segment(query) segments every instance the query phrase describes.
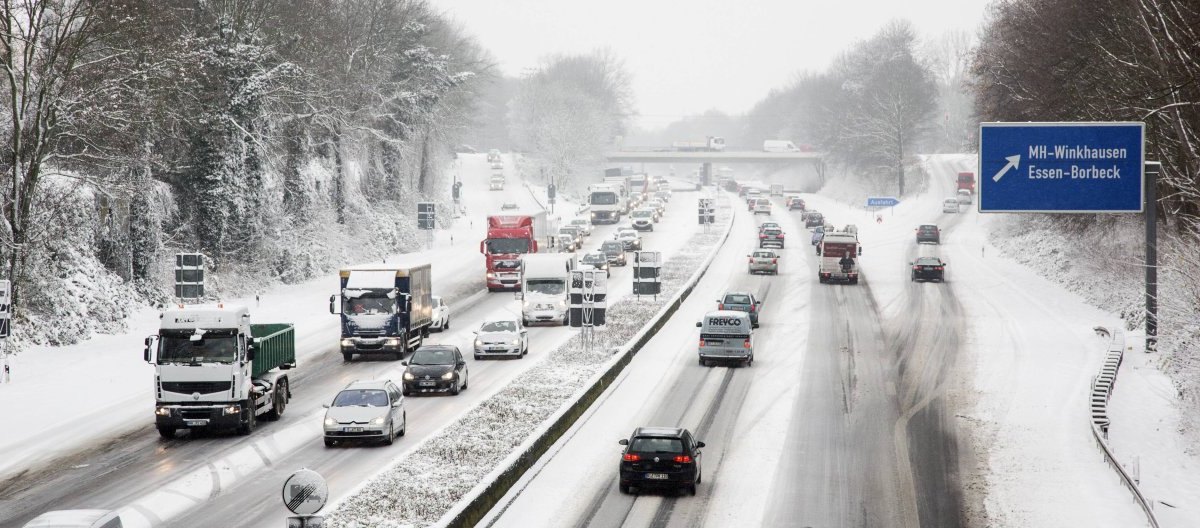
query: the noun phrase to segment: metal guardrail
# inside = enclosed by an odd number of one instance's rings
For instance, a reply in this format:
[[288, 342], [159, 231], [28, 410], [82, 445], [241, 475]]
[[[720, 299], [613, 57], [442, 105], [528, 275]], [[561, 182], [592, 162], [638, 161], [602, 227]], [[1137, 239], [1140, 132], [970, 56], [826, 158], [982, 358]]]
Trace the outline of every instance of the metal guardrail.
[[[1159, 528], [1159, 524], [1154, 514], [1151, 500], [1145, 497], [1138, 486], [1138, 480], [1129, 474], [1113, 454], [1107, 443], [1109, 426], [1111, 421], [1107, 414], [1107, 405], [1114, 387], [1118, 371], [1123, 359], [1125, 344], [1124, 332], [1118, 330], [1112, 337], [1099, 375], [1093, 378], [1090, 402], [1090, 423], [1094, 438], [1104, 455], [1104, 459], [1118, 474], [1123, 485], [1132, 492], [1134, 500], [1144, 512], [1149, 526], [1153, 528]], [[1102, 327], [1096, 327], [1097, 332], [1109, 333]]]

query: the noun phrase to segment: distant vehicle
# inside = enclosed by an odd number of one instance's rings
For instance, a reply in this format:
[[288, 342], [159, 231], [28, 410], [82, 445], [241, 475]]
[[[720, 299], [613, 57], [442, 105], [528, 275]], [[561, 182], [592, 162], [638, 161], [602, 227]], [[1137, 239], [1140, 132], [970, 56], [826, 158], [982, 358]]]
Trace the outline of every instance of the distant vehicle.
[[925, 243], [940, 244], [940, 230], [937, 225], [929, 224], [921, 225], [916, 229], [916, 241], [918, 244]]
[[[606, 272], [606, 277], [611, 277], [610, 265], [608, 256], [601, 252], [590, 252], [585, 254], [581, 260], [579, 269], [584, 270], [591, 269]], [[621, 254], [623, 257], [624, 253], [622, 250]]]
[[753, 327], [759, 327], [759, 314], [762, 302], [755, 297], [752, 293], [746, 292], [728, 292], [725, 296], [717, 300], [718, 304], [718, 310], [729, 310], [748, 313]]
[[783, 196], [784, 188], [783, 184], [771, 184], [769, 190], [770, 196]]
[[971, 172], [958, 172], [956, 182], [958, 190], [966, 190], [973, 194], [974, 194], [976, 185], [975, 180], [975, 174]]
[[758, 326], [749, 314], [741, 311], [727, 310], [708, 312], [696, 326], [701, 328], [698, 348], [699, 364], [704, 367], [716, 362], [737, 362], [747, 367], [753, 364], [753, 328]]
[[781, 229], [781, 227], [778, 223], [774, 222], [764, 222], [758, 226], [760, 234], [764, 229], [772, 228]]
[[615, 241], [606, 241], [602, 243], [600, 250], [608, 260], [609, 264], [623, 266], [627, 265], [627, 259], [625, 250], [625, 246], [623, 242], [614, 240]]
[[961, 189], [957, 191], [956, 197], [959, 203], [959, 204], [968, 205], [973, 203], [973, 196], [971, 192], [965, 189]]
[[911, 281], [929, 281], [944, 282], [944, 268], [946, 264], [937, 257], [920, 257], [912, 263]]
[[574, 253], [577, 249], [575, 240], [573, 236], [569, 234], [560, 233], [555, 235], [554, 236], [554, 244], [558, 249], [558, 253]]
[[522, 257], [522, 284], [518, 297], [522, 300], [521, 313], [522, 323], [527, 326], [533, 323], [545, 323], [565, 325], [569, 324], [568, 310], [570, 275], [578, 266], [574, 255], [560, 254], [527, 254]]
[[656, 221], [662, 217], [665, 212], [666, 205], [666, 201], [662, 200], [658, 198], [651, 198], [649, 201], [649, 207], [655, 210], [656, 216]]
[[592, 232], [592, 226], [591, 222], [587, 219], [583, 218], [577, 218], [570, 221], [569, 225], [578, 227], [581, 231], [585, 237], [590, 236]]
[[863, 252], [856, 236], [850, 233], [834, 232], [827, 232], [817, 246], [816, 252], [820, 257], [818, 272], [819, 283], [844, 282], [851, 284], [857, 284], [859, 280], [859, 269], [858, 258]]
[[351, 361], [355, 355], [387, 354], [398, 360], [421, 344], [432, 323], [432, 275], [430, 263], [406, 267], [349, 268], [340, 271], [339, 294], [331, 295], [329, 301], [329, 312], [339, 316], [341, 330], [340, 351], [345, 361]]
[[684, 152], [708, 151], [719, 152], [725, 150], [725, 139], [721, 137], [708, 136], [704, 141], [679, 141], [673, 142], [671, 146], [673, 151]]
[[841, 230], [841, 232], [851, 234], [857, 236], [858, 231], [856, 224], [846, 224]]
[[489, 179], [489, 189], [494, 191], [503, 190], [505, 183], [505, 177], [501, 174], [492, 174]]
[[805, 228], [810, 228], [822, 226], [824, 225], [824, 219], [823, 214], [815, 210], [806, 210], [802, 217], [805, 223]]
[[814, 246], [818, 246], [821, 241], [824, 237], [825, 233], [825, 229], [823, 225], [818, 225], [813, 229], [812, 234], [810, 240], [810, 244]]
[[752, 207], [752, 210], [755, 215], [760, 214], [765, 214], [770, 215], [772, 206], [770, 200], [766, 198], [756, 198]]
[[799, 152], [802, 150], [791, 141], [787, 140], [765, 140], [763, 144], [763, 152]]
[[636, 231], [631, 228], [621, 228], [618, 232], [614, 234], [614, 239], [622, 242], [626, 251], [637, 250], [642, 250], [642, 241], [637, 231]]
[[750, 274], [761, 273], [768, 273], [774, 275], [778, 275], [778, 261], [779, 255], [774, 251], [761, 249], [754, 252], [749, 255], [748, 271]]
[[632, 228], [639, 231], [653, 231], [656, 219], [656, 215], [654, 209], [645, 208], [634, 210], [630, 215], [631, 223]]
[[449, 307], [440, 296], [431, 296], [433, 309], [432, 322], [430, 328], [439, 332], [446, 330], [450, 328], [450, 311]]
[[124, 528], [118, 512], [114, 511], [97, 509], [79, 509], [75, 510], [61, 510], [46, 512], [41, 514], [24, 524], [22, 528]]
[[571, 235], [574, 241], [573, 246], [577, 249], [582, 247], [584, 240], [583, 230], [576, 226], [568, 224], [559, 228], [559, 234], [566, 234]]
[[793, 196], [788, 198], [787, 203], [787, 208], [790, 210], [795, 210], [806, 211], [806, 204], [804, 200], [797, 196]]
[[490, 168], [494, 171], [498, 171], [503, 169], [503, 163], [500, 161], [490, 162]]
[[265, 420], [274, 421], [280, 419], [291, 396], [289, 372], [296, 364], [294, 326], [288, 323], [250, 324], [250, 309], [241, 305], [217, 303], [213, 304], [183, 305], [165, 310], [160, 315], [160, 328], [157, 335], [145, 339], [144, 360], [154, 366], [155, 426], [161, 437], [171, 439], [179, 429], [235, 429], [241, 436], [252, 433], [260, 416]]
[[406, 412], [401, 389], [389, 380], [357, 380], [350, 383], [334, 397], [332, 403], [323, 405], [326, 409], [323, 426], [325, 447], [333, 447], [337, 442], [356, 440], [376, 440], [386, 445], [391, 445], [395, 436], [404, 436], [406, 429]]
[[497, 149], [489, 149], [487, 153], [487, 160], [489, 163], [500, 162], [502, 161], [501, 152]]
[[960, 203], [957, 197], [949, 197], [944, 199], [943, 204], [943, 213], [958, 213]]
[[768, 227], [760, 230], [758, 244], [758, 248], [775, 247], [782, 249], [785, 247], [785, 233], [778, 227]]
[[695, 439], [688, 429], [655, 427], [638, 427], [629, 438], [620, 440], [619, 444], [625, 446], [619, 466], [619, 490], [626, 495], [635, 489], [650, 488], [685, 489], [692, 495], [696, 495], [696, 488], [702, 481], [701, 450], [706, 444]]
[[413, 393], [447, 392], [454, 396], [468, 388], [469, 374], [465, 360], [457, 346], [449, 345], [427, 345], [415, 350], [409, 360], [403, 363], [406, 367], [402, 380], [403, 395], [407, 396]]
[[510, 202], [505, 202], [501, 204], [501, 210], [515, 210], [519, 209], [518, 203]]
[[519, 321], [514, 319], [501, 319], [499, 320], [485, 321], [475, 333], [474, 348], [474, 359], [478, 360], [487, 357], [507, 356], [514, 357], [524, 357], [528, 351], [528, 332]]

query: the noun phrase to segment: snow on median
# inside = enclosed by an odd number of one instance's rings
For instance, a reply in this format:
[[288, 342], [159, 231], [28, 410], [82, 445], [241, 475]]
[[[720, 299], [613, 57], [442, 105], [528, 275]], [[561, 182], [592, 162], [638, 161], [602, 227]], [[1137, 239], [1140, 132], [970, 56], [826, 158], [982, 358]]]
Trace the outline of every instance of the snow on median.
[[611, 306], [606, 313], [606, 326], [595, 331], [592, 346], [587, 347], [578, 334], [553, 351], [545, 362], [518, 377], [511, 384], [436, 436], [430, 438], [336, 504], [326, 519], [329, 526], [351, 528], [372, 527], [391, 528], [432, 525], [486, 477], [547, 420], [564, 405], [613, 359], [610, 349], [623, 345], [633, 338], [686, 283], [722, 238], [730, 218], [728, 208], [718, 218], [719, 224], [709, 232], [695, 234], [678, 254], [662, 266], [662, 292], [656, 300], [627, 298]]

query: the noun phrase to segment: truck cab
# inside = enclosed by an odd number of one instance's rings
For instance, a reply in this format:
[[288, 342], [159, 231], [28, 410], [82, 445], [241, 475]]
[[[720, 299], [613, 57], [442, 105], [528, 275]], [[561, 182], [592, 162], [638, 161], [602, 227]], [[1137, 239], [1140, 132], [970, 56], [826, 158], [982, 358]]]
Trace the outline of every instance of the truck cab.
[[406, 267], [386, 268], [353, 268], [340, 270], [340, 293], [330, 297], [330, 313], [340, 316], [341, 337], [339, 347], [345, 361], [351, 361], [355, 354], [363, 355], [382, 354], [398, 359], [421, 344], [428, 334], [433, 318], [433, 304], [430, 264]]
[[527, 326], [537, 323], [544, 323], [564, 326], [569, 324], [568, 306], [570, 277], [571, 271], [579, 267], [574, 254], [529, 254], [522, 257], [521, 287], [518, 296], [522, 301], [522, 323]]
[[277, 420], [282, 414], [291, 394], [287, 370], [295, 366], [294, 328], [291, 324], [251, 324], [249, 310], [246, 306], [218, 304], [180, 305], [162, 312], [159, 333], [145, 340], [144, 359], [155, 367], [155, 426], [163, 438], [173, 438], [178, 429], [236, 429], [239, 434], [248, 434], [254, 430], [259, 415], [268, 420]]
[[973, 194], [975, 193], [975, 174], [972, 172], [958, 172], [956, 182], [957, 187], [956, 190], [966, 190]]
[[544, 211], [533, 214], [527, 215], [501, 215], [489, 216], [486, 238], [480, 244], [480, 251], [485, 257], [486, 273], [485, 282], [489, 291], [508, 290], [520, 290], [521, 255], [539, 252], [538, 238], [551, 236], [549, 221]]

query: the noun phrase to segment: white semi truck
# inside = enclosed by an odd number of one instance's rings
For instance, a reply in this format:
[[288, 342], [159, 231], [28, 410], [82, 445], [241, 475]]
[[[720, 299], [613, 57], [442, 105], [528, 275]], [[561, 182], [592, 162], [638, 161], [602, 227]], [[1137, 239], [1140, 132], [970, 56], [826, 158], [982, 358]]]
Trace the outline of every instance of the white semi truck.
[[179, 429], [235, 429], [239, 434], [248, 435], [255, 429], [258, 418], [277, 420], [281, 417], [291, 396], [288, 370], [295, 367], [295, 341], [293, 325], [284, 323], [272, 324], [251, 324], [249, 310], [246, 306], [219, 304], [181, 305], [162, 312], [159, 333], [145, 339], [144, 359], [155, 366], [156, 428], [163, 438], [173, 438]]
[[615, 224], [620, 222], [625, 207], [623, 203], [624, 198], [619, 187], [613, 184], [593, 184], [588, 187], [590, 217], [592, 225], [603, 224]]

